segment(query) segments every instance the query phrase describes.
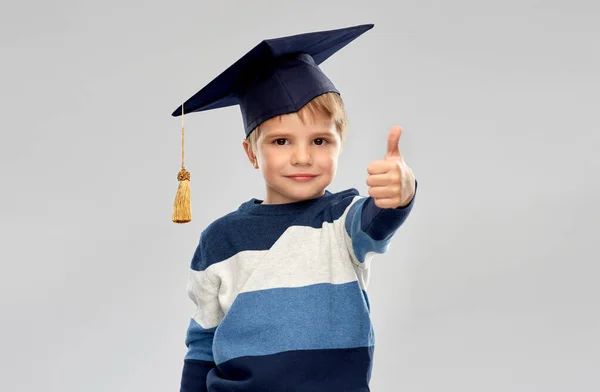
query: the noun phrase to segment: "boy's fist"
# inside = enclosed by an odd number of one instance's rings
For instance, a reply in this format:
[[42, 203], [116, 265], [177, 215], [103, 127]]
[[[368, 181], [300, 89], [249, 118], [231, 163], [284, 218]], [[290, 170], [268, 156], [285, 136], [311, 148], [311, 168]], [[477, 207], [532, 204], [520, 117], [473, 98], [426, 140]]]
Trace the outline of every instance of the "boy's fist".
[[387, 152], [384, 159], [373, 161], [367, 168], [369, 175], [366, 182], [369, 187], [369, 195], [373, 198], [376, 205], [381, 208], [392, 208], [403, 207], [409, 204], [413, 197], [415, 192], [415, 179], [413, 171], [405, 162], [399, 149], [399, 143], [402, 132], [402, 128], [398, 126], [394, 126], [388, 134]]

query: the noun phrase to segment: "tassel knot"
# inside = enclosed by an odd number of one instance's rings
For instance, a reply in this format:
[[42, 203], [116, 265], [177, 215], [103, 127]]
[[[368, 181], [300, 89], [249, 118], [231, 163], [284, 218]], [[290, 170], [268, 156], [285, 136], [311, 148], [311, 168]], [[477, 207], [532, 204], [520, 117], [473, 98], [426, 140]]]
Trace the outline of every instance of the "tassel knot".
[[181, 169], [177, 176], [178, 181], [190, 181], [190, 172], [183, 168], [184, 169]]

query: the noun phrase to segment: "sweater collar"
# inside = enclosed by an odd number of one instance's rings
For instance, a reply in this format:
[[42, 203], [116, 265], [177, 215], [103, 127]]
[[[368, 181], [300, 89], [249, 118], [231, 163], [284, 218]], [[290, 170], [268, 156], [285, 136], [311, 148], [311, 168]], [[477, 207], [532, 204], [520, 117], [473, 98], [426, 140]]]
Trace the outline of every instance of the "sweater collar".
[[262, 204], [264, 200], [253, 198], [243, 203], [239, 209], [242, 211], [258, 215], [281, 215], [298, 213], [320, 201], [332, 195], [333, 194], [326, 189], [324, 195], [311, 199], [288, 203], [278, 204]]

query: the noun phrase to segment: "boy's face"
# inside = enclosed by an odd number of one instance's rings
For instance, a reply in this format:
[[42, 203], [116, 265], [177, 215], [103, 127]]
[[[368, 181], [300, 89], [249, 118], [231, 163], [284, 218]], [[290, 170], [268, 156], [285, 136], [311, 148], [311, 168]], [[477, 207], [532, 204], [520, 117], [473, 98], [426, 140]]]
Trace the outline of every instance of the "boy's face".
[[[304, 124], [297, 113], [292, 113], [270, 119], [260, 125], [261, 132], [257, 142], [257, 151], [253, 153], [249, 151], [247, 143], [243, 144], [251, 162], [255, 157], [266, 183], [266, 196], [263, 204], [281, 204], [311, 199], [323, 195], [326, 187], [331, 183], [336, 174], [337, 164], [341, 146], [341, 140], [334, 124], [321, 116], [314, 117], [306, 116]], [[315, 175], [310, 179], [304, 181], [291, 177], [298, 174], [308, 174]]]

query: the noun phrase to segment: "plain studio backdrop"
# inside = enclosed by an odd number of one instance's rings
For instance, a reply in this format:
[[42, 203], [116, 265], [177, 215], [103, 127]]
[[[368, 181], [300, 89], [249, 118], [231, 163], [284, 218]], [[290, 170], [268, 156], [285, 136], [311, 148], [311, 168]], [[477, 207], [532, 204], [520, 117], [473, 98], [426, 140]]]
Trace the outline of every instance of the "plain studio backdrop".
[[376, 341], [372, 386], [373, 392], [402, 391], [600, 391], [599, 220], [600, 7], [592, 1], [301, 1], [112, 1], [3, 2], [0, 14], [1, 85], [0, 302], [0, 390], [14, 392], [178, 391], [183, 362], [185, 332], [195, 306], [185, 293], [190, 262], [200, 234], [206, 225], [253, 197], [264, 198], [264, 184], [259, 171], [252, 168], [242, 149], [243, 129], [238, 106], [186, 116], [186, 167], [191, 173], [193, 221], [186, 225], [173, 224], [171, 217], [181, 159], [181, 119], [169, 115], [181, 103], [263, 39], [369, 23], [376, 26], [321, 65], [342, 92], [350, 117], [350, 132], [331, 192], [354, 187], [367, 196], [366, 167], [385, 154], [387, 133], [396, 123], [405, 129], [399, 147], [420, 182], [413, 213], [395, 235], [388, 252], [373, 259], [369, 290]]

